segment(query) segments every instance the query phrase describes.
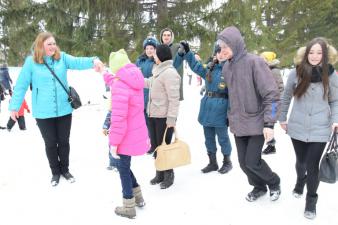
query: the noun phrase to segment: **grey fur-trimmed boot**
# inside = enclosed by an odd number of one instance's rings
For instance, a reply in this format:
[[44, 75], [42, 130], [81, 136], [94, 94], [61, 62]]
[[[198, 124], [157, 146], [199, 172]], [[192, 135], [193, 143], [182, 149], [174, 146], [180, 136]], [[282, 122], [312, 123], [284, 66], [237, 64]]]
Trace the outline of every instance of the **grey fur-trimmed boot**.
[[135, 218], [136, 214], [135, 205], [135, 197], [134, 197], [130, 199], [124, 199], [123, 197], [123, 206], [115, 208], [115, 213], [120, 216], [130, 218], [128, 219], [132, 219]]
[[141, 207], [141, 208], [145, 206], [145, 202], [142, 194], [140, 186], [133, 188], [133, 194], [135, 198], [135, 203], [137, 207]]

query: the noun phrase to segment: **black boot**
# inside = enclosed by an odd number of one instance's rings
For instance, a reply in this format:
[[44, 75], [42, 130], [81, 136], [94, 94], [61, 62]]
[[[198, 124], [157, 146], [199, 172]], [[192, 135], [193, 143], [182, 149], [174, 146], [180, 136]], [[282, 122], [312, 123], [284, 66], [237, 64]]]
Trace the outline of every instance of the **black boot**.
[[174, 173], [173, 169], [168, 170], [164, 171], [164, 178], [163, 183], [162, 181], [160, 185], [161, 189], [165, 189], [170, 187], [173, 184], [174, 180]]
[[208, 153], [209, 160], [209, 164], [204, 168], [201, 171], [204, 173], [208, 173], [212, 171], [217, 171], [219, 167], [218, 166], [216, 157], [216, 153]]
[[305, 208], [304, 217], [308, 218], [309, 219], [314, 219], [316, 216], [316, 204], [318, 199], [318, 195], [317, 194], [313, 196], [307, 195], [306, 198], [306, 204]]
[[275, 154], [276, 152], [275, 146], [271, 145], [269, 145], [263, 150], [262, 154], [268, 155], [269, 154]]
[[219, 173], [224, 174], [230, 171], [233, 167], [232, 168], [232, 163], [230, 159], [230, 154], [229, 156], [225, 155], [224, 156], [223, 163], [222, 167], [218, 170]]
[[60, 174], [54, 174], [52, 177], [51, 181], [51, 185], [53, 186], [57, 186], [59, 183], [60, 178]]
[[294, 197], [299, 198], [301, 197], [303, 193], [304, 187], [306, 183], [307, 176], [305, 175], [304, 177], [300, 179], [298, 177], [297, 180], [294, 190], [293, 188], [293, 193]]
[[161, 183], [164, 179], [164, 171], [156, 171], [156, 174], [154, 178], [150, 180], [150, 184], [153, 185], [155, 185]]

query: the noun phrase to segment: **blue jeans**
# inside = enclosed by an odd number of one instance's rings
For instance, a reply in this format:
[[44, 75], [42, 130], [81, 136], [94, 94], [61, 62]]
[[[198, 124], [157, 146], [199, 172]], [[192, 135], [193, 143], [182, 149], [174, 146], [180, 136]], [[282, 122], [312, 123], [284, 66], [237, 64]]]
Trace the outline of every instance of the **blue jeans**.
[[120, 159], [114, 159], [114, 160], [117, 164], [117, 168], [119, 172], [120, 176], [121, 183], [122, 187], [123, 198], [125, 199], [129, 199], [133, 198], [133, 191], [132, 189], [139, 186], [135, 177], [133, 173], [130, 168], [131, 158], [131, 156], [124, 155], [120, 155], [119, 153]]
[[211, 127], [203, 126], [205, 139], [205, 145], [207, 149], [208, 153], [212, 153], [215, 154], [217, 150], [216, 143], [216, 134], [217, 136], [219, 145], [221, 146], [221, 151], [223, 155], [225, 155], [229, 156], [231, 153], [232, 149], [228, 134], [228, 127]]

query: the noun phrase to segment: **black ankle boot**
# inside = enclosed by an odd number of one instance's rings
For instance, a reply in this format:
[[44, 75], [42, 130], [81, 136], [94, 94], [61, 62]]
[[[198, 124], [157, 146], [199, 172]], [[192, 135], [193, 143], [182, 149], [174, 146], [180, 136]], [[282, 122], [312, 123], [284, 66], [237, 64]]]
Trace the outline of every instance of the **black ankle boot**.
[[305, 207], [304, 216], [305, 217], [309, 219], [314, 219], [316, 216], [316, 204], [318, 199], [318, 195], [317, 194], [313, 196], [307, 195], [306, 198], [306, 203]]
[[230, 156], [224, 155], [223, 163], [222, 167], [218, 170], [219, 173], [224, 174], [230, 171], [233, 167], [232, 168], [232, 163], [230, 159]]
[[217, 171], [219, 167], [218, 166], [216, 157], [216, 153], [208, 153], [209, 160], [209, 164], [204, 168], [201, 171], [204, 173], [208, 173], [213, 171]]
[[165, 189], [170, 187], [174, 182], [174, 173], [173, 169], [168, 170], [164, 171], [164, 178], [163, 183], [162, 181], [160, 185], [161, 189]]
[[59, 183], [60, 178], [60, 174], [54, 174], [52, 177], [51, 181], [51, 185], [53, 186], [57, 186]]
[[150, 180], [150, 184], [153, 185], [155, 185], [161, 183], [164, 179], [164, 171], [156, 171], [156, 174], [154, 178]]

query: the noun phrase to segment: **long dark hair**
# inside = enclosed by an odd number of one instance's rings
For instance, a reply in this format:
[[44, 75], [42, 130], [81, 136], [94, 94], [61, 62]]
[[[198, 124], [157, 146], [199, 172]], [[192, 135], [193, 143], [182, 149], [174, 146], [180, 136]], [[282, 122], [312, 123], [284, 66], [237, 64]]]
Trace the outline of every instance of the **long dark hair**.
[[313, 68], [313, 64], [312, 66], [308, 61], [308, 56], [311, 49], [313, 45], [318, 44], [321, 46], [322, 50], [322, 57], [321, 64], [322, 70], [321, 77], [323, 85], [324, 91], [323, 97], [324, 99], [328, 96], [329, 76], [328, 52], [327, 41], [323, 38], [318, 37], [312, 40], [307, 44], [304, 55], [301, 62], [296, 68], [298, 81], [298, 85], [294, 91], [294, 95], [297, 99], [304, 95], [310, 85]]
[[212, 81], [212, 72], [215, 66], [215, 65], [219, 63], [216, 57], [214, 56], [208, 64], [208, 70], [206, 75], [206, 79], [210, 84]]

